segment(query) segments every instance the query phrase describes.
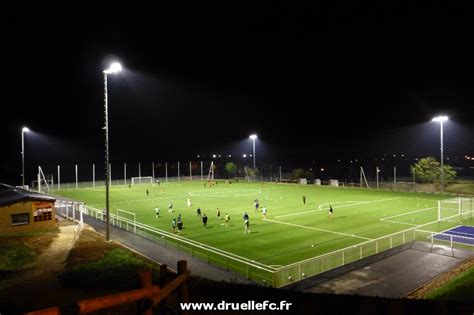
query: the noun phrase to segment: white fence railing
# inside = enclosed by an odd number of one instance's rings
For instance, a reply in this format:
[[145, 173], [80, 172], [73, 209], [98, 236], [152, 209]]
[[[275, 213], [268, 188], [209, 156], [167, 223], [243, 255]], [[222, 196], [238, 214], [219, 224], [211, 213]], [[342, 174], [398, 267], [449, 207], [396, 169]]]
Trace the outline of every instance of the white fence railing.
[[84, 204], [80, 202], [72, 201], [60, 200], [56, 200], [55, 204], [56, 214], [66, 219], [76, 223], [74, 231], [74, 240], [78, 236], [83, 227], [83, 222]]
[[[466, 237], [457, 238], [447, 233], [424, 231], [419, 228], [432, 224], [431, 222], [358, 244], [278, 268], [266, 265], [192, 240], [183, 238], [176, 235], [118, 215], [110, 212], [110, 223], [115, 226], [153, 240], [165, 245], [187, 253], [191, 255], [240, 274], [252, 280], [275, 287], [281, 287], [304, 279], [348, 264], [405, 244], [416, 241], [421, 241], [453, 247], [459, 247], [474, 250], [474, 238]], [[85, 206], [80, 208], [88, 215], [96, 219], [105, 221], [105, 214], [101, 210]]]

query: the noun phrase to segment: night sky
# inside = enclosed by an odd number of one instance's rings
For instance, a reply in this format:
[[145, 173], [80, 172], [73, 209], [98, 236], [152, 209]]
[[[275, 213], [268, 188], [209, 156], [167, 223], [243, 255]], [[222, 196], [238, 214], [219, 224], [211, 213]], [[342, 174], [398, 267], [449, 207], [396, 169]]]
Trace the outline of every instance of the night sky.
[[2, 87], [0, 180], [16, 184], [21, 181], [21, 128], [24, 124], [35, 132], [26, 136], [26, 162], [31, 177], [34, 166], [82, 163], [103, 163], [103, 69], [116, 57], [126, 69], [118, 76], [109, 76], [109, 106], [111, 163], [191, 160], [198, 155], [251, 153], [250, 133], [258, 133], [257, 156], [261, 162], [303, 166], [312, 161], [329, 165], [338, 159], [371, 158], [395, 154], [422, 156], [439, 154], [439, 126], [429, 121], [434, 115], [447, 114], [451, 119], [446, 126], [446, 156], [474, 155], [474, 54], [472, 42], [474, 31], [474, 11], [470, 8], [415, 4], [363, 5], [356, 1], [330, 6], [314, 4], [310, 6], [285, 5], [277, 1], [248, 6], [222, 1], [204, 7], [201, 1], [193, 4], [108, 7], [86, 7], [26, 6], [6, 8], [2, 14], [2, 67]]

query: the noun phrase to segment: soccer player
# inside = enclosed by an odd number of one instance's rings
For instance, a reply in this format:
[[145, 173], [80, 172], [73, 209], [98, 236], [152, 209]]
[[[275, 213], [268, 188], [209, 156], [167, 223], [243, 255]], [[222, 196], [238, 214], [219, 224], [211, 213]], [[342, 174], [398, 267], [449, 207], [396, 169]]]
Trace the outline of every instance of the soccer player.
[[259, 204], [258, 200], [256, 199], [255, 203], [254, 204], [255, 208], [255, 212], [258, 212]]
[[197, 216], [198, 218], [202, 218], [201, 211], [201, 209], [199, 208], [197, 208]]
[[147, 188], [146, 193], [148, 197], [149, 195], [149, 190]]
[[230, 216], [226, 213], [224, 217], [225, 225], [227, 227], [228, 227], [229, 219], [230, 221]]
[[181, 214], [178, 215], [177, 225], [178, 229], [178, 233], [181, 233], [183, 226], [183, 224]]
[[129, 184], [129, 189], [131, 189], [131, 184]]
[[262, 209], [263, 219], [266, 220], [267, 218], [266, 213], [267, 215], [267, 209], [265, 205], [264, 205]]
[[171, 213], [172, 213], [173, 209], [172, 211], [173, 205], [171, 201], [168, 206], [168, 212]]
[[176, 218], [173, 218], [172, 223], [172, 228], [174, 234], [176, 231], [177, 221], [176, 223]]
[[189, 198], [187, 198], [187, 206], [190, 207], [192, 206], [191, 199]]
[[246, 219], [244, 222], [244, 234], [248, 234], [246, 233], [250, 234], [249, 223], [249, 219]]
[[204, 212], [203, 218], [202, 216], [202, 221], [205, 229], [206, 228], [207, 230], [207, 224], [208, 218], [206, 214]]
[[243, 219], [244, 221], [249, 219], [249, 216], [246, 211], [243, 216]]
[[220, 214], [220, 210], [221, 209], [217, 208], [217, 216], [218, 220], [220, 220], [221, 212]]
[[156, 207], [154, 211], [155, 211], [156, 218], [159, 218], [160, 212], [160, 208], [158, 207]]
[[306, 203], [306, 196], [304, 195], [302, 196], [303, 202], [304, 206]]
[[333, 209], [331, 205], [330, 206], [329, 211], [328, 218], [332, 219]]

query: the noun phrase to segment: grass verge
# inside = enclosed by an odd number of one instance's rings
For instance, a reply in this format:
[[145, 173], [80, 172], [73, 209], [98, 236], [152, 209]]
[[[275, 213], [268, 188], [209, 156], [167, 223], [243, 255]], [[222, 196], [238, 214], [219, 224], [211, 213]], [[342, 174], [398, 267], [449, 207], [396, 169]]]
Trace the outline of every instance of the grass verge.
[[473, 294], [474, 290], [474, 267], [472, 266], [467, 270], [466, 270], [455, 277], [446, 283], [442, 286], [434, 290], [427, 294], [426, 298], [434, 300], [446, 300], [461, 301], [474, 300]]
[[66, 262], [66, 267], [65, 271], [60, 278], [63, 285], [72, 288], [131, 289], [139, 286], [137, 273], [142, 270], [148, 270], [152, 271], [154, 281], [158, 281], [159, 269], [158, 265], [139, 256], [123, 248], [119, 244], [105, 242], [100, 235], [88, 229], [84, 229], [79, 240], [71, 251]]

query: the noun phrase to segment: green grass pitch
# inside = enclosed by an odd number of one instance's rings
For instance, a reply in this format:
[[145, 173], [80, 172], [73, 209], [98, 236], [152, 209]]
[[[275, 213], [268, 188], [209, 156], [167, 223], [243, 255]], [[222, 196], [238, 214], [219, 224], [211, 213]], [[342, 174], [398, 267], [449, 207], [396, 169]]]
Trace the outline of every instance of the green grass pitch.
[[[135, 212], [137, 221], [170, 233], [172, 219], [182, 215], [184, 230], [176, 236], [193, 240], [260, 263], [267, 266], [279, 267], [344, 248], [437, 220], [437, 201], [453, 196], [415, 193], [408, 193], [290, 184], [233, 182], [231, 185], [219, 180], [212, 188], [204, 187], [204, 181], [164, 183], [158, 185], [112, 186], [110, 193], [112, 214], [118, 209]], [[86, 203], [89, 206], [99, 209], [105, 208], [105, 187], [62, 190], [55, 193]], [[451, 223], [435, 223], [423, 228], [435, 231], [445, 230], [457, 224]], [[203, 227], [202, 221], [198, 219], [196, 210], [199, 206], [209, 219], [207, 228]], [[244, 225], [242, 217], [245, 211], [250, 215], [250, 234], [244, 234]], [[228, 228], [224, 224], [224, 216], [227, 212], [231, 219]], [[267, 220], [263, 220], [261, 208], [267, 206]], [[259, 199], [260, 209], [256, 212], [254, 206], [254, 199]], [[159, 219], [155, 217], [154, 208], [159, 207], [161, 211]], [[168, 213], [168, 205], [171, 201], [174, 205], [172, 213]], [[216, 209], [221, 208], [221, 220], [217, 220]], [[328, 214], [330, 204], [334, 211], [331, 219]], [[191, 208], [186, 204], [189, 197], [192, 203]], [[302, 195], [307, 197], [304, 205]]]

